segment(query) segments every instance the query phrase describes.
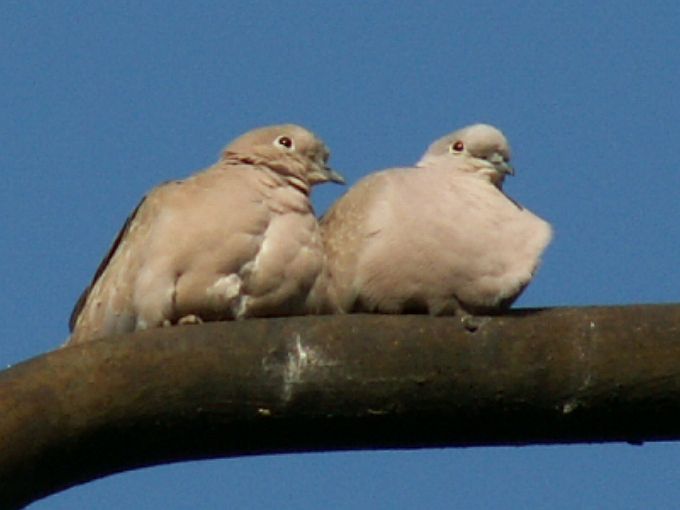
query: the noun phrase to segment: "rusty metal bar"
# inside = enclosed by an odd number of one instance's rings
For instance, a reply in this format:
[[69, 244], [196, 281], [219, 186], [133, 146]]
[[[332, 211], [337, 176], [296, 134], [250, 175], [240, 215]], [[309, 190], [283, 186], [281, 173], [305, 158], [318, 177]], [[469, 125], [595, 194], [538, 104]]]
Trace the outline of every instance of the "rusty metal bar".
[[520, 310], [483, 322], [475, 332], [465, 329], [458, 318], [370, 315], [285, 318], [209, 324], [161, 329], [74, 346], [42, 355], [0, 373], [0, 508], [15, 508], [76, 484], [123, 470], [173, 461], [269, 453], [333, 450], [617, 441], [640, 442], [680, 438], [680, 305], [634, 306]]

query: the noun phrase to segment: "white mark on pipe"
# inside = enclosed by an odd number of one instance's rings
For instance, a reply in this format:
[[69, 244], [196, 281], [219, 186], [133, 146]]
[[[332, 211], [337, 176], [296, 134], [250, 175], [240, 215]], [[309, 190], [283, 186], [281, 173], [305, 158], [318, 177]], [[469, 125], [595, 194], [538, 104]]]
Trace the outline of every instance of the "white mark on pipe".
[[305, 377], [310, 370], [315, 368], [334, 365], [335, 363], [327, 361], [319, 351], [307, 346], [303, 345], [300, 334], [296, 334], [295, 341], [293, 349], [289, 352], [283, 375], [283, 399], [285, 403], [291, 400], [295, 386], [304, 382]]
[[572, 399], [570, 400], [565, 402], [562, 406], [562, 413], [565, 414], [569, 414], [579, 407], [579, 403], [576, 399]]

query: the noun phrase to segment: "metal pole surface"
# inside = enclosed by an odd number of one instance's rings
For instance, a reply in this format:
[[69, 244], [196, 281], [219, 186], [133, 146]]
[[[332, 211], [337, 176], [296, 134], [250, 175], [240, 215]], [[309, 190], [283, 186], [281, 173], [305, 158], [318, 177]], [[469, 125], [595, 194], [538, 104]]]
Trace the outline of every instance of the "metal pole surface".
[[358, 315], [260, 319], [158, 329], [67, 347], [32, 359], [0, 372], [0, 508], [17, 508], [65, 488], [123, 470], [181, 460], [289, 452], [456, 446], [668, 440], [680, 439], [680, 304], [515, 310], [505, 315], [482, 320], [474, 332], [453, 317]]

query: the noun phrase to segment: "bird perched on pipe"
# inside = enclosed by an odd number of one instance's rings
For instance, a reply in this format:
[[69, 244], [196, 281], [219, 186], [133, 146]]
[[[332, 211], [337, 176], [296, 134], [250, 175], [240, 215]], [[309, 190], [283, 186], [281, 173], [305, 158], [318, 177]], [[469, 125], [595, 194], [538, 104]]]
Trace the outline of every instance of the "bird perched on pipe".
[[66, 345], [73, 344], [105, 336], [168, 325], [250, 317], [295, 315], [316, 312], [321, 304], [315, 284], [323, 266], [322, 240], [309, 196], [312, 185], [329, 181], [343, 183], [342, 176], [327, 166], [329, 151], [322, 141], [303, 127], [288, 124], [261, 128], [246, 133], [227, 146], [217, 164], [186, 179], [163, 184], [150, 192], [128, 219], [74, 309], [70, 321], [71, 335]]
[[434, 315], [449, 315], [459, 313], [463, 316], [493, 314], [508, 308], [532, 280], [543, 252], [553, 236], [550, 225], [505, 195], [502, 189], [504, 178], [515, 173], [510, 165], [510, 147], [504, 135], [492, 125], [476, 124], [451, 133], [433, 143], [414, 167], [386, 169], [365, 177], [336, 202], [322, 220], [321, 225], [327, 259], [325, 282], [327, 311], [335, 312], [428, 313]]

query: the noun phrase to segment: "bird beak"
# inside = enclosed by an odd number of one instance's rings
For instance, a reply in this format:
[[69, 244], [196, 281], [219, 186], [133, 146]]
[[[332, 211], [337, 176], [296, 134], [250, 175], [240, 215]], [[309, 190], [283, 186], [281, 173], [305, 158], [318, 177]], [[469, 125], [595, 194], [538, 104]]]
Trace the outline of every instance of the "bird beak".
[[315, 182], [328, 182], [328, 181], [340, 184], [345, 184], [345, 180], [343, 176], [338, 172], [324, 165], [318, 165], [317, 170], [313, 176]]
[[501, 175], [507, 175], [514, 176], [515, 172], [513, 167], [504, 159], [502, 155], [498, 153], [494, 153], [487, 159]]
[[329, 168], [327, 168], [329, 179], [332, 182], [340, 184], [345, 184], [345, 181], [346, 182], [344, 178], [340, 173], [333, 170]]

